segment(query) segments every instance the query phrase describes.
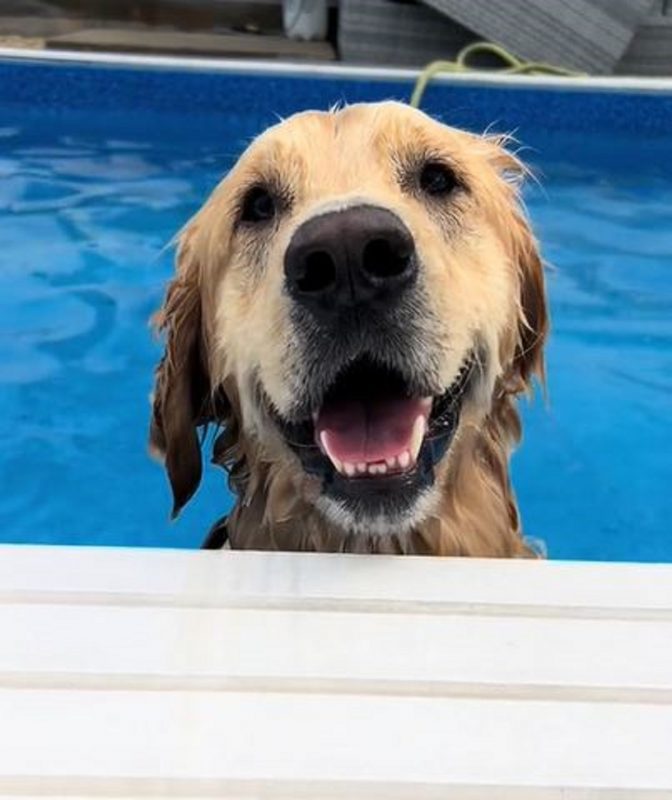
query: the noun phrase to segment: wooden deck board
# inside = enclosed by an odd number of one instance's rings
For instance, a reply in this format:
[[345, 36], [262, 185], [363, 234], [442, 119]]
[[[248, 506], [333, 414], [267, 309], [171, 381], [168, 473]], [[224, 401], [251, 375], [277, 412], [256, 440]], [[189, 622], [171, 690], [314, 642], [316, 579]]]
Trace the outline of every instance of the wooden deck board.
[[210, 607], [328, 608], [391, 612], [417, 610], [427, 613], [443, 613], [463, 608], [476, 613], [553, 615], [594, 617], [672, 619], [672, 565], [536, 561], [531, 569], [527, 561], [508, 560], [446, 559], [409, 556], [369, 558], [350, 554], [338, 555], [216, 551], [140, 550], [118, 548], [34, 547], [6, 545], [0, 549], [0, 602], [71, 602]]
[[672, 706], [539, 701], [339, 695], [312, 693], [4, 690], [0, 692], [0, 716], [12, 721], [11, 735], [0, 738], [0, 793], [12, 778], [41, 777], [44, 785], [76, 775], [102, 787], [106, 781], [163, 781], [215, 780], [225, 793], [229, 782], [325, 785], [347, 797], [349, 788], [368, 781], [414, 789], [424, 784], [437, 787], [519, 786], [635, 789], [670, 789]]
[[[15, 630], [13, 637], [0, 640], [0, 685], [73, 687], [94, 685], [144, 688], [154, 683], [167, 688], [244, 688], [248, 686], [271, 690], [301, 687], [339, 692], [551, 697], [612, 699], [621, 702], [641, 700], [672, 702], [672, 622], [480, 616], [471, 613], [436, 615], [233, 609], [221, 610], [199, 609], [105, 607], [17, 604], [0, 606], [0, 630]], [[632, 650], [648, 654], [647, 658], [633, 657]], [[80, 631], [87, 630], [86, 648]], [[97, 625], [90, 625], [94, 612]]]
[[274, 58], [288, 60], [328, 61], [336, 58], [333, 49], [327, 42], [296, 41], [277, 35], [233, 34], [224, 33], [217, 34], [154, 30], [150, 28], [142, 30], [105, 27], [79, 30], [46, 38], [47, 49], [84, 50], [100, 50], [111, 52], [167, 53], [190, 56], [215, 56], [231, 58]]
[[600, 74], [609, 74], [626, 51], [639, 25], [653, 6], [653, 0], [567, 0], [552, 2], [545, 0], [422, 0], [428, 5], [475, 32], [483, 38], [500, 43], [521, 57]]

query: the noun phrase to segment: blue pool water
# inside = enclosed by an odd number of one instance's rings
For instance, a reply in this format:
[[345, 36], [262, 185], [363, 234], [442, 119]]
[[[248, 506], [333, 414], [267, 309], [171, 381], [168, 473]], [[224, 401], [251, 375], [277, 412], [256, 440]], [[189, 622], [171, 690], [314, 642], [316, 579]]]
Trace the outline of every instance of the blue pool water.
[[[198, 546], [208, 526], [230, 504], [223, 473], [210, 468], [200, 493], [176, 523], [168, 524], [169, 494], [163, 472], [146, 454], [146, 432], [152, 371], [160, 351], [146, 327], [172, 269], [171, 254], [163, 249], [173, 234], [197, 208], [251, 136], [281, 114], [309, 106], [325, 108], [334, 101], [408, 96], [405, 84], [169, 73], [5, 63], [0, 63], [0, 461], [0, 537], [3, 541]], [[672, 423], [672, 98], [464, 87], [431, 89], [427, 106], [449, 122], [473, 128], [515, 129], [542, 183], [528, 187], [527, 202], [547, 259], [554, 331], [548, 350], [549, 399], [525, 407], [525, 442], [513, 461], [514, 478], [527, 534], [544, 539], [552, 558], [672, 561]]]

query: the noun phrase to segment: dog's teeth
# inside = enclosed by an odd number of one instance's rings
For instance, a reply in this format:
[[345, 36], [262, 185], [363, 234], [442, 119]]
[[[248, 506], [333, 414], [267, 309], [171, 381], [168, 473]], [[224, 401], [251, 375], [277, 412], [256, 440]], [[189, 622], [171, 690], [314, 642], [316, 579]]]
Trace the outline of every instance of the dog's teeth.
[[401, 469], [406, 469], [410, 466], [411, 462], [411, 456], [408, 450], [402, 452], [398, 457], [398, 462]]
[[323, 449], [325, 453], [331, 461], [336, 470], [340, 473], [344, 473], [343, 463], [336, 457], [330, 452], [328, 435], [326, 431], [322, 431], [320, 435], [320, 442]]
[[369, 474], [374, 475], [379, 475], [386, 474], [388, 469], [385, 463], [376, 462], [368, 465], [368, 470]]
[[387, 458], [386, 461], [387, 467], [390, 469], [394, 469], [397, 465], [397, 458], [393, 456], [394, 457]]
[[[421, 414], [416, 417], [413, 427], [410, 444], [410, 459], [412, 463], [416, 462], [424, 438], [426, 427], [426, 418]], [[403, 464], [401, 468], [405, 468]]]
[[366, 473], [367, 471], [367, 466], [366, 462], [360, 462], [356, 464], [357, 469], [357, 473]]
[[356, 471], [356, 467], [354, 463], [348, 462], [343, 462], [343, 470], [348, 477], [353, 477]]

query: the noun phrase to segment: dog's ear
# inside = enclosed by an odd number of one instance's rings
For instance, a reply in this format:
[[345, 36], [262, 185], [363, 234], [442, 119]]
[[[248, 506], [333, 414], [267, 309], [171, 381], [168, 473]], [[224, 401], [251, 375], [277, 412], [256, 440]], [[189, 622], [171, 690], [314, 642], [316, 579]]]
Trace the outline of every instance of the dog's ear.
[[211, 394], [203, 340], [200, 281], [200, 267], [193, 251], [193, 239], [195, 231], [193, 226], [183, 233], [178, 246], [176, 276], [168, 286], [163, 305], [153, 319], [155, 328], [165, 335], [165, 352], [156, 370], [150, 433], [150, 451], [164, 459], [173, 494], [173, 519], [198, 488], [202, 473], [201, 447], [197, 428], [211, 420]]
[[544, 348], [549, 328], [549, 321], [543, 264], [538, 245], [529, 225], [520, 197], [521, 186], [531, 173], [517, 156], [506, 149], [511, 141], [510, 136], [485, 136], [486, 145], [490, 147], [489, 160], [505, 184], [505, 204], [508, 211], [499, 216], [506, 221], [503, 234], [508, 241], [512, 262], [517, 269], [519, 288], [519, 316], [516, 333], [515, 350], [511, 373], [508, 377], [514, 391], [520, 391], [530, 386], [533, 377], [537, 377], [543, 385], [545, 379]]
[[514, 368], [527, 387], [535, 375], [543, 385], [545, 378], [544, 347], [549, 328], [549, 321], [543, 265], [537, 243], [522, 212], [517, 210], [514, 234], [514, 258], [518, 269], [520, 290], [518, 332], [514, 362]]

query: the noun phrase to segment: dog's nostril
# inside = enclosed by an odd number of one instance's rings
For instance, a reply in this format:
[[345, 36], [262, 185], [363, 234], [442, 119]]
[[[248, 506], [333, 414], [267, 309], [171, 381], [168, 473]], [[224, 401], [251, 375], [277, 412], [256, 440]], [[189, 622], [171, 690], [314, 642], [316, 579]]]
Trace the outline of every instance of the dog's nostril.
[[408, 268], [411, 257], [410, 249], [400, 242], [393, 242], [388, 239], [377, 238], [370, 241], [365, 245], [362, 258], [362, 267], [365, 273], [373, 278], [383, 280], [394, 278], [403, 274]]
[[303, 293], [311, 293], [322, 292], [335, 284], [337, 276], [337, 269], [333, 258], [327, 251], [316, 251], [307, 255], [303, 263], [302, 273], [296, 280], [296, 286], [299, 291]]

